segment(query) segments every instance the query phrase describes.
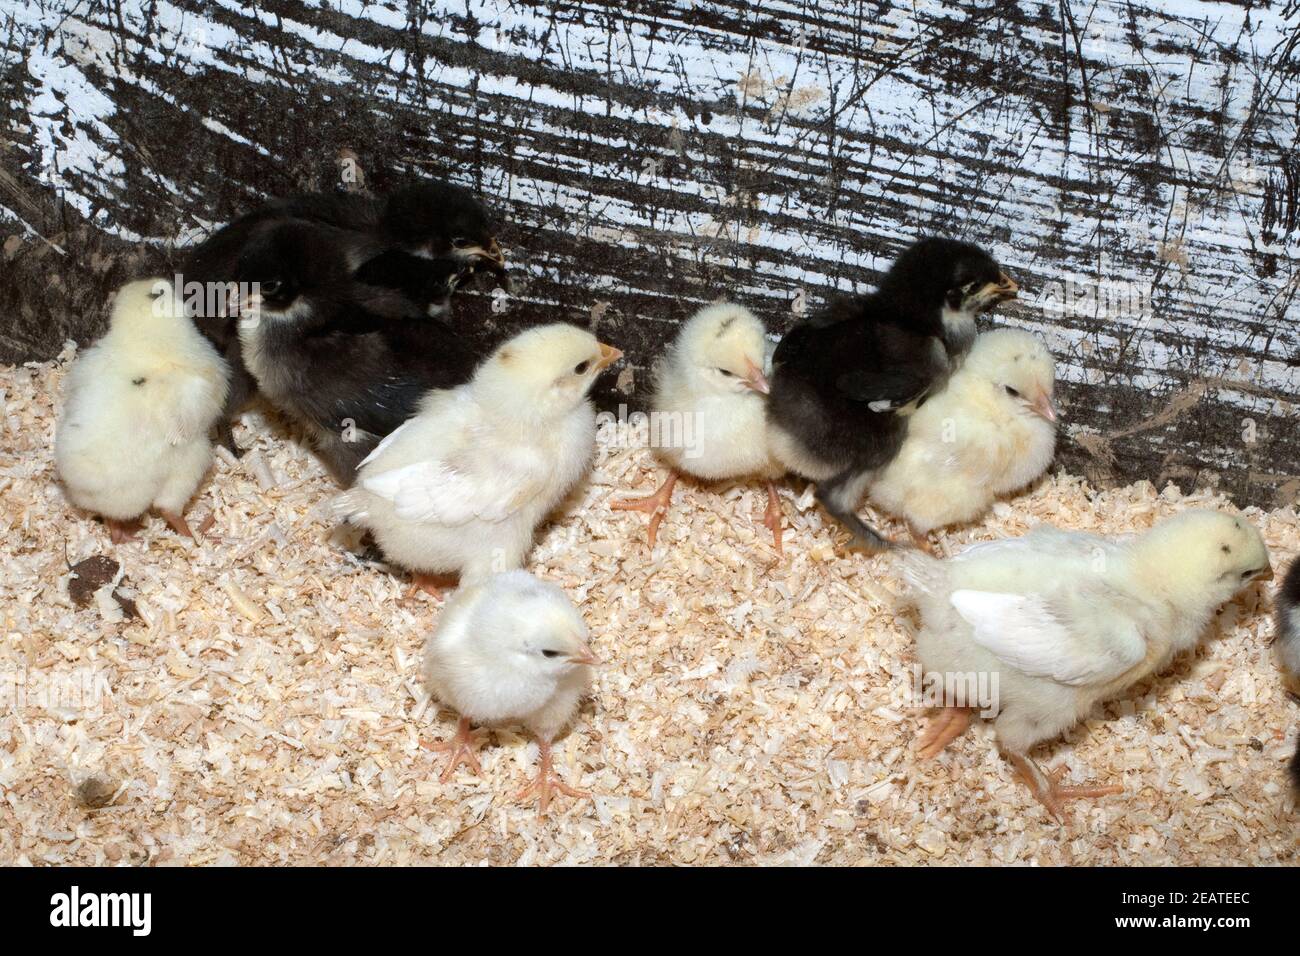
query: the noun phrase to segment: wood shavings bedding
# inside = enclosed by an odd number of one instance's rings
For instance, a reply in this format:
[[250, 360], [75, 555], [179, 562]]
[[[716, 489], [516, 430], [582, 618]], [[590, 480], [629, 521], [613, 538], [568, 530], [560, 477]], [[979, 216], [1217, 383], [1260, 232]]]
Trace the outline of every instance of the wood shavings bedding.
[[[56, 403], [70, 351], [52, 364], [0, 368], [5, 438], [0, 456], [4, 636], [0, 656], [0, 864], [950, 864], [1211, 865], [1295, 863], [1298, 815], [1284, 777], [1300, 714], [1286, 694], [1269, 649], [1272, 583], [1229, 603], [1201, 650], [1035, 753], [1048, 767], [1065, 762], [1074, 776], [1123, 783], [1125, 795], [1070, 805], [1067, 825], [1057, 826], [996, 753], [990, 727], [980, 723], [931, 764], [918, 763], [910, 751], [923, 715], [908, 699], [915, 620], [897, 601], [902, 585], [887, 559], [847, 552], [800, 483], [784, 490], [786, 558], [778, 561], [762, 523], [763, 486], [705, 488], [682, 481], [653, 555], [646, 552], [644, 515], [609, 511], [608, 496], [649, 492], [661, 477], [646, 450], [602, 446], [594, 474], [539, 537], [530, 568], [567, 589], [588, 620], [601, 659], [594, 695], [555, 750], [564, 778], [596, 794], [592, 801], [559, 800], [546, 820], [513, 799], [537, 756], [523, 732], [495, 731], [480, 754], [484, 773], [437, 782], [437, 759], [419, 741], [452, 735], [455, 718], [426, 700], [417, 676], [422, 643], [439, 616], [434, 600], [398, 603], [406, 583], [348, 553], [320, 506], [335, 490], [318, 463], [255, 414], [236, 430], [244, 458], [220, 457], [190, 511], [195, 527], [213, 511], [212, 535], [194, 546], [151, 518], [139, 542], [112, 549], [103, 525], [70, 509], [56, 485], [51, 452]], [[974, 527], [947, 534], [945, 547], [1021, 533], [1041, 521], [1108, 534], [1139, 530], [1185, 506], [1229, 506], [1222, 498], [1139, 485], [1097, 493], [1075, 477], [1055, 475]], [[73, 562], [101, 553], [117, 557], [139, 618], [111, 614], [115, 601], [71, 602], [63, 542]], [[1260, 527], [1279, 569], [1300, 551], [1300, 517], [1291, 509], [1245, 512]]]

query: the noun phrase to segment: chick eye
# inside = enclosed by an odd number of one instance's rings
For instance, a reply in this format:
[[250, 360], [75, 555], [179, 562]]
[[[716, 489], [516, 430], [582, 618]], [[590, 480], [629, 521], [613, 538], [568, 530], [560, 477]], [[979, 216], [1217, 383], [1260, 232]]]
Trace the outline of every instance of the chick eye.
[[561, 656], [561, 652], [559, 651], [547, 649], [541, 652], [543, 656], [549, 659], [557, 658]]
[[1019, 398], [1021, 394], [1018, 390], [1010, 386], [1004, 386], [1007, 394], [1014, 398]]
[[734, 377], [734, 374], [726, 369], [722, 368], [715, 369], [724, 376], [727, 377]]
[[1241, 577], [1243, 580], [1247, 579], [1252, 576], [1252, 571], [1248, 570], [1241, 573]]
[[585, 374], [591, 366], [591, 360], [587, 360], [578, 364], [574, 369], [574, 374], [579, 375]]
[[473, 244], [470, 239], [463, 237], [457, 237], [452, 239], [451, 245], [455, 248], [464, 248]]
[[265, 294], [272, 295], [276, 294], [281, 289], [282, 283], [278, 280], [271, 280], [260, 283], [260, 291]]

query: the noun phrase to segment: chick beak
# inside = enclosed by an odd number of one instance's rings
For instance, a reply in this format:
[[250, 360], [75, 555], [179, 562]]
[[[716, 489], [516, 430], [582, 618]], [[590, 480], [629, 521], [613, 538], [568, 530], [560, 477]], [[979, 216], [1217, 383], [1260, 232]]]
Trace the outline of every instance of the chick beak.
[[593, 367], [593, 371], [599, 371], [611, 365], [622, 357], [623, 353], [618, 349], [603, 343], [597, 343], [600, 351], [600, 356]]
[[1046, 391], [1040, 391], [1038, 395], [1031, 405], [1031, 409], [1034, 413], [1050, 423], [1055, 423], [1058, 418], [1058, 411], [1052, 400], [1051, 396]]
[[747, 374], [743, 381], [747, 387], [762, 395], [767, 395], [770, 391], [770, 386], [761, 369], [750, 359], [746, 358]]
[[592, 666], [597, 665], [599, 662], [587, 644], [582, 643], [578, 653], [569, 656], [569, 661], [574, 664]]
[[1018, 295], [1019, 285], [1004, 272], [1000, 272], [999, 280], [994, 289], [1000, 299], [1005, 299], [1014, 298]]
[[1269, 564], [1262, 568], [1252, 577], [1251, 581], [1271, 581], [1274, 576], [1273, 568]]
[[483, 262], [491, 270], [499, 273], [505, 271], [505, 256], [497, 240], [493, 237], [486, 247], [476, 245], [464, 249], [463, 254], [468, 258]]

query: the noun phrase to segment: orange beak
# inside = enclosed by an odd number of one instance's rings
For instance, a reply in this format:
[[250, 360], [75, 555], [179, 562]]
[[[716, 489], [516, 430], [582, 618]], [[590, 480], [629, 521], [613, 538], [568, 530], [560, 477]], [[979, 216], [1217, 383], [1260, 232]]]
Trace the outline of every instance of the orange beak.
[[600, 351], [600, 356], [595, 365], [595, 370], [601, 370], [611, 365], [622, 357], [623, 353], [618, 349], [603, 343], [597, 343]]
[[747, 372], [744, 382], [746, 386], [761, 394], [766, 395], [770, 393], [770, 387], [768, 382], [762, 371], [752, 360], [747, 357], [746, 362]]
[[585, 642], [582, 646], [578, 654], [571, 655], [569, 659], [572, 663], [590, 666], [598, 665], [599, 661]]
[[1004, 272], [1000, 272], [999, 280], [995, 288], [999, 296], [1003, 298], [1012, 298], [1016, 297], [1019, 289], [1019, 285]]
[[1049, 394], [1044, 391], [1040, 391], [1037, 397], [1031, 405], [1032, 411], [1050, 423], [1055, 423], [1058, 418], [1058, 411]]

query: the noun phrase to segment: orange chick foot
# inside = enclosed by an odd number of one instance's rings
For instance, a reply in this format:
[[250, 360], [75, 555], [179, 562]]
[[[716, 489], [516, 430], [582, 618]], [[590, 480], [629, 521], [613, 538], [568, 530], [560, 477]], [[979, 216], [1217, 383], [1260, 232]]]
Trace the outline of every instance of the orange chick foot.
[[1034, 795], [1059, 823], [1064, 821], [1064, 803], [1076, 799], [1091, 799], [1124, 793], [1123, 787], [1115, 785], [1107, 786], [1086, 785], [1080, 786], [1063, 786], [1060, 781], [1067, 771], [1065, 767], [1058, 767], [1046, 775], [1026, 757], [1013, 754], [1009, 755], [1019, 777], [1027, 784]]
[[655, 493], [643, 498], [611, 500], [610, 505], [612, 510], [626, 511], [631, 510], [644, 511], [651, 515], [647, 536], [648, 546], [653, 550], [656, 542], [658, 529], [669, 507], [673, 490], [678, 478], [677, 472], [672, 472]]
[[420, 746], [432, 751], [449, 753], [449, 758], [439, 779], [443, 783], [447, 783], [461, 764], [468, 764], [476, 774], [481, 772], [481, 766], [476, 755], [476, 746], [468, 718], [461, 717], [456, 734], [450, 741], [428, 743], [422, 740]]
[[518, 793], [514, 799], [524, 801], [536, 796], [538, 800], [539, 816], [545, 816], [554, 791], [576, 799], [590, 798], [591, 794], [571, 787], [564, 783], [555, 772], [552, 763], [550, 743], [539, 741], [540, 755], [539, 771], [537, 777]]
[[962, 707], [944, 707], [932, 718], [917, 745], [919, 759], [928, 760], [938, 755], [950, 742], [963, 734], [969, 727], [974, 712], [972, 708]]

